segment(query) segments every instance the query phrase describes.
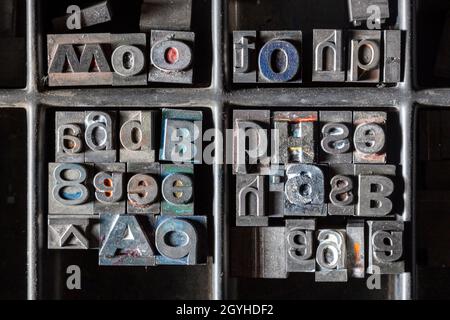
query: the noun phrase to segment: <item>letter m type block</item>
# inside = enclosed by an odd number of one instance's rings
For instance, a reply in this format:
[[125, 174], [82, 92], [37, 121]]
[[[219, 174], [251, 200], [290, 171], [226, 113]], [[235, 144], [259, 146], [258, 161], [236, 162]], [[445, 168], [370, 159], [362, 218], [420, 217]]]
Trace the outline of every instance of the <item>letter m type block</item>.
[[62, 34], [60, 35], [47, 35], [48, 62], [48, 72], [49, 86], [74, 86], [97, 85], [113, 85], [113, 74], [109, 62], [111, 47], [111, 34]]

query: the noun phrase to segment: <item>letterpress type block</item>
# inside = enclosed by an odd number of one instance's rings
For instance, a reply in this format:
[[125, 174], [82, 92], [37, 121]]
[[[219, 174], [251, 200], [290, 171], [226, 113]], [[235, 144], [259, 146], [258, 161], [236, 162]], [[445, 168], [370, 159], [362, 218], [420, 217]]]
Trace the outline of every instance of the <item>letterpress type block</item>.
[[256, 62], [257, 58], [256, 51], [256, 31], [233, 31], [233, 83], [257, 83], [257, 67]]
[[203, 116], [201, 111], [174, 110], [172, 109], [162, 109], [162, 128], [160, 154], [160, 160], [176, 162], [186, 162], [201, 163], [202, 159], [202, 140], [203, 136], [202, 127], [202, 122]]
[[249, 175], [236, 175], [236, 189], [237, 193], [236, 198], [236, 204], [237, 208], [236, 221], [236, 226], [268, 226], [268, 217], [266, 213], [267, 176]]
[[401, 260], [403, 255], [403, 234], [404, 226], [402, 222], [392, 221], [368, 221], [369, 229], [369, 259], [367, 272], [370, 274], [397, 274], [405, 272], [405, 266], [404, 261]]
[[100, 225], [98, 216], [88, 216], [90, 215], [83, 216], [49, 215], [48, 220], [48, 249], [97, 249], [99, 245], [100, 231]]
[[112, 266], [151, 266], [155, 265], [155, 259], [154, 252], [143, 226], [138, 217], [133, 215], [119, 214], [101, 213], [100, 219], [101, 248], [99, 252], [99, 265]]
[[349, 20], [351, 22], [356, 26], [360, 26], [362, 21], [368, 20], [372, 18], [376, 20], [379, 23], [384, 23], [386, 19], [390, 18], [389, 5], [389, 0], [348, 0], [348, 4]]
[[333, 163], [352, 163], [353, 154], [352, 153], [352, 121], [353, 117], [351, 111], [321, 111], [319, 116], [321, 129], [320, 130], [321, 134], [320, 151], [320, 162], [332, 164]]
[[84, 163], [85, 159], [84, 148], [84, 112], [56, 112], [55, 119], [55, 132], [56, 140], [55, 144], [56, 148], [55, 157], [56, 162], [61, 162]]
[[274, 112], [274, 130], [272, 133], [272, 141], [276, 154], [272, 156], [273, 162], [278, 164], [299, 163], [314, 163], [317, 155], [316, 149], [318, 113], [313, 111], [302, 111], [300, 112]]
[[151, 62], [149, 69], [148, 82], [172, 83], [193, 84], [193, 69], [194, 53], [195, 33], [190, 32], [151, 30], [151, 50], [150, 54]]
[[111, 38], [110, 34], [64, 34], [58, 35], [47, 35], [48, 61], [49, 70], [48, 75], [49, 86], [74, 86], [97, 85], [112, 85], [113, 81], [113, 74], [106, 53], [111, 49]]
[[126, 212], [124, 182], [124, 178], [126, 170], [126, 163], [114, 163], [112, 164], [95, 164], [95, 171], [96, 173], [93, 179], [93, 183], [95, 190], [95, 196], [94, 211], [96, 214], [103, 213], [108, 213], [121, 214]]
[[189, 216], [194, 214], [194, 170], [194, 166], [189, 164], [181, 164], [177, 165], [173, 164], [161, 164], [162, 194], [161, 213], [162, 215], [185, 216]]
[[322, 29], [315, 29], [313, 32], [313, 65], [312, 80], [319, 82], [341, 82], [345, 81], [345, 60], [343, 56], [344, 49], [343, 51], [342, 30]]
[[349, 275], [354, 278], [365, 278], [365, 244], [364, 225], [363, 221], [350, 220], [347, 224], [346, 230], [347, 238], [348, 262]]
[[349, 57], [347, 81], [352, 82], [360, 82], [377, 83], [381, 81], [381, 61], [382, 57], [381, 38], [381, 31], [371, 30], [354, 30], [349, 32]]
[[258, 63], [259, 70], [258, 77], [258, 82], [273, 83], [302, 83], [302, 62], [301, 58], [302, 42], [302, 31], [262, 31], [259, 35], [259, 40], [263, 44], [259, 52]]
[[132, 214], [156, 214], [160, 213], [160, 163], [131, 163], [127, 165], [127, 174], [129, 178], [127, 186], [127, 213]]
[[324, 174], [321, 168], [317, 166], [304, 164], [296, 164], [286, 166], [285, 201], [285, 216], [326, 216], [327, 212], [327, 207], [325, 203], [325, 197]]
[[204, 216], [180, 217], [168, 217], [158, 216], [156, 226], [155, 242], [157, 250], [159, 254], [156, 258], [157, 265], [194, 265], [206, 263], [206, 230], [207, 218]]
[[270, 214], [270, 217], [284, 217], [285, 192], [285, 167], [283, 166], [273, 165], [271, 169], [271, 173], [269, 177], [269, 194], [268, 192], [269, 199], [268, 214]]
[[356, 184], [357, 180], [354, 176], [355, 172], [354, 165], [350, 164], [334, 164], [329, 166], [330, 179], [330, 193], [329, 197], [330, 203], [328, 203], [328, 215], [336, 215], [353, 216], [355, 213], [355, 205], [357, 202], [357, 186]]
[[315, 272], [314, 245], [315, 220], [286, 220], [285, 239], [285, 244], [287, 252], [286, 256], [287, 272]]
[[117, 158], [116, 141], [115, 134], [117, 112], [86, 111], [85, 114], [85, 136], [84, 134], [86, 145], [85, 162], [102, 163], [114, 163]]
[[49, 163], [48, 182], [49, 180], [48, 191], [48, 198], [49, 214], [76, 215], [89, 215], [94, 213], [94, 207], [92, 199], [92, 194], [90, 190], [91, 186], [89, 185], [91, 174], [91, 167], [87, 164], [61, 163]]
[[402, 71], [402, 59], [401, 55], [402, 47], [402, 38], [400, 30], [383, 30], [384, 42], [384, 54], [383, 77], [383, 82], [388, 83], [396, 83], [401, 81]]
[[[109, 1], [102, 1], [86, 8], [81, 9], [78, 13], [69, 11], [72, 15], [68, 14], [68, 15], [56, 18], [52, 20], [53, 28], [56, 32], [65, 32], [69, 30], [68, 25], [72, 25], [71, 24], [73, 19], [79, 19], [78, 29], [85, 28], [112, 21], [112, 13]], [[73, 21], [75, 25], [77, 21]], [[75, 17], [74, 14], [78, 14]]]
[[387, 113], [383, 112], [354, 112], [353, 116], [354, 128], [354, 146], [355, 148], [353, 156], [354, 163], [386, 163], [387, 154], [385, 149], [386, 145], [386, 131]]
[[347, 258], [346, 237], [346, 230], [319, 230], [317, 234], [318, 244], [316, 252], [316, 267], [315, 278], [316, 282], [348, 282]]
[[269, 134], [270, 122], [270, 110], [235, 110], [233, 113], [233, 173], [238, 174], [255, 174], [266, 175], [270, 174], [270, 159], [268, 156], [268, 152], [270, 145], [270, 138]]
[[155, 138], [154, 123], [155, 113], [150, 111], [120, 111], [120, 129], [119, 136], [121, 145], [120, 148], [120, 161], [123, 162], [133, 163], [150, 162], [155, 162]]

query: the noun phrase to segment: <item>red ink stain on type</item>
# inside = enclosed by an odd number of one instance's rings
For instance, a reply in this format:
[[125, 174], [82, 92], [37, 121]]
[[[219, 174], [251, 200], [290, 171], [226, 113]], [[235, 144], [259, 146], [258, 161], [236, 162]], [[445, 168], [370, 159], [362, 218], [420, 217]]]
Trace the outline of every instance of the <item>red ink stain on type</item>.
[[165, 53], [165, 59], [169, 64], [173, 64], [177, 62], [179, 58], [179, 54], [177, 49], [173, 47], [171, 47], [167, 49]]

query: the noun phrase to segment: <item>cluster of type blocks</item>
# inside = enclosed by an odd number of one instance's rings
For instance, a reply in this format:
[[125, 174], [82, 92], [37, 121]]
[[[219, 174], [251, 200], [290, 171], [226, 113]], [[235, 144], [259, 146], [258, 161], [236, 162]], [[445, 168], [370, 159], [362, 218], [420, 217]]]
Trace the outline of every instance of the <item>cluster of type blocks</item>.
[[[58, 111], [55, 115], [55, 162], [48, 165], [48, 247], [52, 249], [99, 249], [99, 265], [134, 265], [147, 266], [173, 264], [190, 265], [206, 263], [206, 240], [207, 216], [196, 215], [194, 204], [194, 165], [202, 151], [201, 137], [203, 116], [202, 111], [163, 109], [160, 111]], [[161, 135], [159, 153], [155, 150], [157, 145], [156, 120], [161, 116]]]
[[[404, 272], [403, 236], [404, 223], [396, 220], [396, 211], [401, 209], [398, 195], [402, 195], [400, 179], [396, 178], [397, 166], [390, 163], [390, 152], [396, 153], [393, 135], [388, 130], [388, 118], [391, 113], [382, 111], [299, 111], [235, 110], [233, 114], [233, 172], [236, 176], [236, 231], [247, 244], [235, 247], [239, 256], [249, 256], [247, 267], [237, 271], [238, 275], [260, 278], [286, 278], [290, 272], [315, 272], [315, 281], [347, 281], [349, 276], [363, 278], [366, 273], [395, 274]], [[368, 226], [368, 239], [364, 238]]]

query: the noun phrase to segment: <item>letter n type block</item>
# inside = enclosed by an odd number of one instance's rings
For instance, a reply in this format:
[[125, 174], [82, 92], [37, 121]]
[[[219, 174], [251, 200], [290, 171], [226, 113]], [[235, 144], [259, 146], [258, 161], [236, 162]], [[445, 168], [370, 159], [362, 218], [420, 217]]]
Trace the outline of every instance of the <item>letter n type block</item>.
[[56, 112], [55, 117], [55, 133], [56, 139], [55, 143], [56, 149], [55, 156], [56, 162], [85, 163], [84, 142], [84, 112], [65, 112]]
[[99, 252], [99, 265], [110, 266], [155, 266], [155, 256], [146, 233], [140, 221], [142, 217], [138, 217], [133, 215], [116, 214], [102, 213], [100, 217], [101, 248]]
[[111, 62], [114, 71], [113, 78], [113, 86], [147, 86], [147, 63], [146, 65], [147, 43], [146, 34], [142, 33], [135, 33], [133, 34], [111, 34], [111, 47], [112, 51]]
[[302, 83], [301, 55], [302, 45], [302, 31], [261, 31], [259, 37], [262, 46], [259, 52], [258, 63], [259, 68], [258, 81], [265, 83]]
[[100, 231], [100, 226], [98, 216], [75, 216], [53, 215], [49, 215], [48, 220], [48, 249], [97, 249], [99, 245]]
[[161, 168], [162, 190], [161, 215], [178, 216], [190, 216], [194, 214], [194, 166], [191, 164], [181, 164], [177, 165], [173, 164], [162, 164]]
[[49, 86], [63, 86], [112, 85], [113, 81], [113, 74], [109, 62], [110, 58], [108, 54], [111, 49], [111, 38], [110, 34], [62, 34], [60, 35], [47, 35], [48, 65], [48, 76]]
[[315, 29], [313, 32], [313, 65], [312, 80], [316, 82], [341, 82], [345, 81], [345, 74], [343, 52], [342, 31], [340, 30], [325, 29], [321, 30]]
[[151, 49], [150, 56], [151, 64], [149, 67], [148, 82], [164, 83], [193, 84], [193, 76], [195, 33], [191, 32], [173, 31], [151, 30]]
[[257, 83], [257, 69], [256, 62], [257, 58], [256, 51], [256, 31], [233, 31], [233, 83]]
[[247, 175], [236, 175], [237, 203], [236, 226], [258, 226], [260, 227], [269, 225], [268, 216], [266, 216], [266, 206], [267, 176]]

